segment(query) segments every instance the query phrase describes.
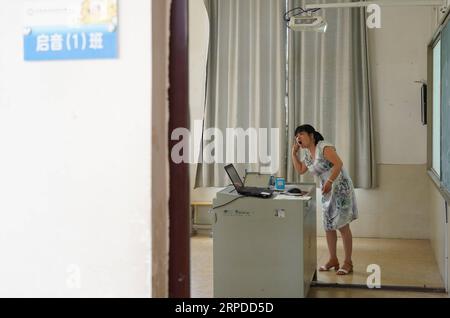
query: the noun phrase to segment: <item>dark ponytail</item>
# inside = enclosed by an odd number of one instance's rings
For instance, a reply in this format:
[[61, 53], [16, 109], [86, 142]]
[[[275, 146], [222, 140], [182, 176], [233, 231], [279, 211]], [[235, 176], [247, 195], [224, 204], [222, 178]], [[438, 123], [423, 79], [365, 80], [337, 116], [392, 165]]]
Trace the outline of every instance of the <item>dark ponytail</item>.
[[317, 145], [318, 143], [319, 142], [324, 140], [324, 138], [321, 133], [320, 133], [316, 131], [314, 133], [315, 144]]
[[319, 142], [324, 140], [324, 138], [321, 133], [317, 132], [313, 126], [309, 125], [304, 125], [297, 127], [297, 129], [295, 131], [295, 136], [300, 133], [305, 132], [309, 134], [313, 134], [315, 142], [315, 144], [316, 146]]

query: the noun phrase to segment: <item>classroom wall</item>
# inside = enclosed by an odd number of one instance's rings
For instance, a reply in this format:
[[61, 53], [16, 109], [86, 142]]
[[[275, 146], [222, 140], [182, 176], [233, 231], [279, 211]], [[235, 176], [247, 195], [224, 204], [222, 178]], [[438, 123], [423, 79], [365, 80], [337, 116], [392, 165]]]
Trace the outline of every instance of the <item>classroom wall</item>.
[[[189, 98], [191, 127], [194, 127], [194, 120], [203, 120], [204, 102], [206, 69], [208, 50], [209, 26], [208, 16], [205, 9], [203, 0], [189, 0], [189, 76], [190, 90]], [[190, 167], [191, 201], [206, 201], [211, 202], [215, 195], [216, 190], [207, 188], [198, 189], [194, 189], [196, 165], [191, 163]]]
[[430, 234], [429, 211], [429, 200], [427, 194], [428, 177], [426, 171], [427, 129], [421, 123], [420, 96], [420, 85], [413, 82], [427, 78], [427, 44], [431, 38], [434, 9], [425, 7], [382, 7], [382, 29], [369, 29], [369, 39], [372, 93], [374, 112], [375, 145], [379, 180], [379, 188], [374, 190], [357, 190], [357, 198], [360, 210], [360, 220], [354, 223], [353, 230], [355, 236], [370, 237], [419, 239], [428, 239]]
[[152, 161], [152, 205], [151, 209], [152, 221], [152, 298], [166, 298], [169, 294], [169, 201], [170, 192], [169, 185], [170, 181], [169, 170], [170, 163], [167, 159], [169, 155], [168, 129], [169, 121], [169, 102], [168, 98], [169, 76], [169, 60], [170, 20], [171, 0], [152, 1], [152, 60], [152, 71], [153, 75], [152, 82]]
[[428, 194], [430, 197], [430, 206], [429, 210], [430, 216], [430, 241], [432, 246], [436, 261], [438, 265], [442, 278], [446, 277], [445, 276], [445, 272], [447, 271], [445, 259], [446, 255], [445, 232], [449, 224], [445, 224], [445, 202], [441, 194], [431, 179], [429, 179], [428, 184], [429, 193]]
[[110, 60], [24, 62], [22, 57], [23, 11], [24, 0], [0, 1], [0, 198], [0, 297], [151, 297], [151, 187], [151, 55], [151, 0], [120, 1], [119, 32], [120, 59]]
[[398, 164], [421, 165], [426, 164], [427, 156], [427, 128], [421, 124], [420, 99], [420, 84], [413, 83], [427, 78], [427, 46], [432, 34], [431, 22], [433, 18], [433, 10], [425, 7], [382, 7], [382, 29], [369, 29], [369, 39], [372, 76], [372, 88], [375, 117], [377, 160], [378, 164]]
[[[428, 186], [428, 177], [426, 171], [426, 127], [422, 126], [420, 120], [420, 85], [413, 82], [417, 80], [426, 79], [427, 45], [433, 31], [433, 24], [436, 14], [434, 9], [423, 7], [398, 8], [386, 7], [382, 9], [382, 29], [369, 31], [370, 52], [372, 73], [376, 154], [379, 179], [379, 188], [372, 190], [355, 190], [361, 218], [352, 226], [355, 237], [426, 239], [430, 238], [430, 224]], [[192, 200], [210, 200], [215, 196], [216, 189], [199, 189], [192, 191]], [[191, 41], [197, 41], [200, 37], [204, 44], [207, 40], [206, 34], [191, 31]], [[195, 107], [199, 104], [191, 102], [192, 119], [201, 118], [201, 110]], [[323, 235], [320, 209], [318, 209], [318, 234]], [[198, 10], [202, 10], [200, 5], [191, 14], [197, 21], [202, 18]], [[202, 77], [198, 73], [190, 79], [201, 83]], [[191, 60], [191, 70], [201, 66], [196, 61]]]

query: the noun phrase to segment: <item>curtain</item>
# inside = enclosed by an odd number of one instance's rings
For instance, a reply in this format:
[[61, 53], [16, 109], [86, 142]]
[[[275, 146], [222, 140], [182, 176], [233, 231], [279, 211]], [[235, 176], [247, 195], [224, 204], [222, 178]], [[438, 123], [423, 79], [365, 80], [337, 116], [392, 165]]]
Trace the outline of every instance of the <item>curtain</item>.
[[[223, 168], [228, 163], [234, 163], [241, 176], [245, 169], [254, 172], [271, 173], [285, 177], [286, 169], [286, 52], [286, 28], [283, 18], [285, 7], [285, 0], [205, 0], [205, 6], [208, 12], [210, 23], [210, 37], [207, 72], [203, 135], [200, 147], [200, 161], [197, 165], [195, 187], [217, 187], [231, 184]], [[232, 145], [233, 138], [227, 137], [227, 129], [240, 128], [245, 132], [252, 127], [258, 134], [258, 139], [247, 138], [245, 142], [247, 153], [244, 160], [239, 160], [237, 153], [238, 142]], [[215, 157], [215, 163], [205, 159], [205, 152]], [[268, 155], [261, 160], [260, 153]], [[210, 128], [216, 128], [215, 134]], [[234, 151], [236, 156], [230, 159]], [[258, 160], [252, 159], [257, 154]], [[278, 135], [273, 129], [278, 129]]]
[[[340, 156], [356, 187], [369, 189], [376, 187], [376, 168], [374, 147], [373, 110], [371, 99], [368, 46], [365, 8], [334, 8], [332, 9], [323, 9], [318, 13], [325, 18], [328, 24], [327, 33], [305, 32], [289, 32], [289, 76], [288, 93], [289, 97], [288, 118], [288, 144], [291, 148], [294, 138], [295, 128], [302, 124], [311, 124], [321, 133], [327, 141], [334, 143]], [[294, 171], [289, 148], [287, 168], [288, 182], [312, 181], [310, 176], [300, 176]], [[289, 0], [289, 8], [304, 7], [305, 0]]]

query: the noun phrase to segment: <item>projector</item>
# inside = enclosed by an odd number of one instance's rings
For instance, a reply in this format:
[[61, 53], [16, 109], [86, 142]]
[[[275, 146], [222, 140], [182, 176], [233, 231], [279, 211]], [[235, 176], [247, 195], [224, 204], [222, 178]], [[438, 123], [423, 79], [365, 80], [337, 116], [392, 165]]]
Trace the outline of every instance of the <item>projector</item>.
[[327, 23], [322, 17], [318, 16], [303, 16], [301, 17], [292, 17], [289, 21], [289, 25], [288, 23], [289, 28], [293, 30], [294, 31], [303, 32], [307, 31], [326, 32], [327, 27]]

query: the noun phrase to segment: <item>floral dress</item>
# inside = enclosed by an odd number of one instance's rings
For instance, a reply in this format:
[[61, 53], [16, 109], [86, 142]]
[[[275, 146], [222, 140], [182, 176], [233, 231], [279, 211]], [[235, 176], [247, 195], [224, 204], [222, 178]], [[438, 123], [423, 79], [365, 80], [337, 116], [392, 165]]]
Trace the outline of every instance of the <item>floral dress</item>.
[[[327, 231], [340, 229], [358, 218], [358, 211], [355, 198], [355, 194], [352, 180], [343, 168], [335, 181], [330, 192], [322, 196], [322, 208], [324, 229]], [[331, 147], [336, 148], [331, 144], [321, 140], [316, 147], [316, 158], [314, 161], [309, 150], [305, 149], [303, 160], [309, 171], [320, 179], [320, 185], [322, 189], [324, 184], [328, 180], [332, 172], [333, 164], [324, 158], [324, 151], [325, 147]]]

